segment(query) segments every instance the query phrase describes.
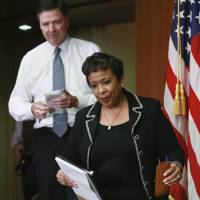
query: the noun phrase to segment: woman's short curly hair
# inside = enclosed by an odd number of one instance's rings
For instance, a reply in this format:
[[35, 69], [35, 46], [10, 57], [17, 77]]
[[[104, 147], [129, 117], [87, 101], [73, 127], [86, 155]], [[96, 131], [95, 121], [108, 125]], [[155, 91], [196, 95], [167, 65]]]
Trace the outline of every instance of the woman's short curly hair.
[[82, 66], [82, 71], [86, 77], [86, 78], [88, 82], [88, 77], [92, 72], [96, 72], [100, 70], [104, 70], [111, 69], [111, 70], [118, 80], [121, 80], [124, 74], [123, 63], [121, 60], [111, 55], [105, 53], [99, 52], [97, 52], [90, 56], [86, 58], [86, 59]]

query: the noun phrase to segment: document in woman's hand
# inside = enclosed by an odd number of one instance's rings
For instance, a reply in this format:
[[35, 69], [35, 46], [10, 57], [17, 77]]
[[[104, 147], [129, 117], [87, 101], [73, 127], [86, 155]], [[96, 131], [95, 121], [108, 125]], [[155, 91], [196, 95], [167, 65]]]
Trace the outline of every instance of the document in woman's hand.
[[80, 168], [71, 163], [64, 159], [59, 157], [56, 157], [55, 159], [61, 169], [66, 176], [67, 176], [77, 184], [77, 185], [76, 189], [75, 187], [72, 188], [77, 195], [87, 200], [102, 200], [95, 187], [89, 175], [91, 175], [91, 172], [88, 171]]

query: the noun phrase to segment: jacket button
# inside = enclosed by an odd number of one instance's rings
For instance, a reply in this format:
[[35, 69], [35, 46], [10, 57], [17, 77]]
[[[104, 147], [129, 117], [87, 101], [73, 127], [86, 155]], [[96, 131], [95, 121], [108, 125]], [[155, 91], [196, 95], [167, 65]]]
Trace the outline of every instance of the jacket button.
[[139, 155], [142, 156], [143, 155], [143, 151], [139, 151]]
[[135, 140], [139, 140], [139, 135], [135, 135]]
[[143, 166], [141, 166], [141, 168], [143, 171], [145, 167]]

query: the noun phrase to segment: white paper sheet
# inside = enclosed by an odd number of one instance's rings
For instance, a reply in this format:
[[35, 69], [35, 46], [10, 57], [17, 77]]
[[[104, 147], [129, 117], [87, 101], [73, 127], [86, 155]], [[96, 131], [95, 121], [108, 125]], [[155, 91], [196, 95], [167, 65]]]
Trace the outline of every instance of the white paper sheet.
[[74, 165], [59, 157], [54, 158], [65, 175], [66, 175], [71, 178], [70, 179], [74, 180], [78, 187], [76, 188], [72, 188], [76, 194], [82, 197], [87, 200], [101, 200], [101, 199], [92, 181], [89, 176], [89, 172], [78, 167]]

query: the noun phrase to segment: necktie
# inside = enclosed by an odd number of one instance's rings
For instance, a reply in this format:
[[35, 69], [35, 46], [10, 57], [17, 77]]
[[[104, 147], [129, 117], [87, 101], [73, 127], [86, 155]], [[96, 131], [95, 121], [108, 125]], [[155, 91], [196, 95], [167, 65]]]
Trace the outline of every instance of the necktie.
[[[55, 50], [55, 54], [53, 62], [53, 90], [58, 90], [65, 89], [65, 81], [64, 68], [63, 63], [61, 59], [60, 54], [61, 49], [60, 48], [56, 48]], [[53, 129], [56, 134], [60, 137], [62, 137], [66, 131], [68, 127], [67, 122], [67, 114], [66, 110], [63, 110], [63, 113], [54, 113], [53, 116]]]

